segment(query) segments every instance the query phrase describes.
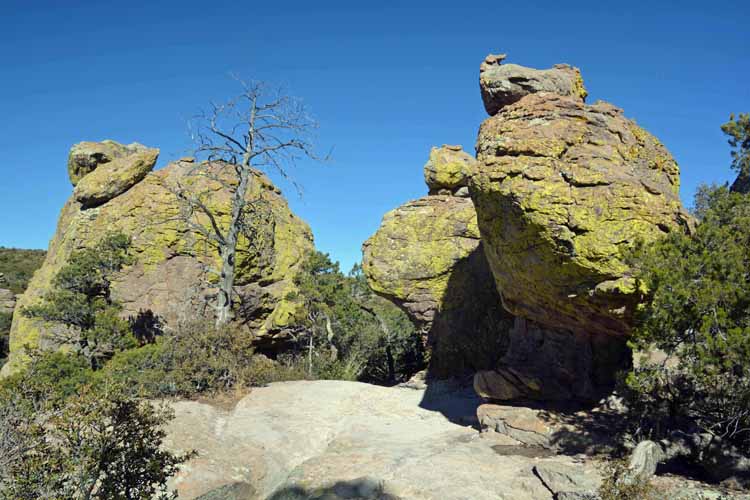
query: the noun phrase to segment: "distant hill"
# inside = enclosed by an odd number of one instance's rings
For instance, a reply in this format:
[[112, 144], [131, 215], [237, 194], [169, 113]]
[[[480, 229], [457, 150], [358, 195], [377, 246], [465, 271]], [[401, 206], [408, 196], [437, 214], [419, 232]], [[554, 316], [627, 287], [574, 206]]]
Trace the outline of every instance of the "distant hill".
[[22, 293], [26, 288], [33, 274], [41, 265], [46, 255], [46, 251], [40, 250], [19, 249], [0, 247], [0, 272], [5, 276], [5, 283], [0, 282], [0, 288], [7, 288], [17, 294]]

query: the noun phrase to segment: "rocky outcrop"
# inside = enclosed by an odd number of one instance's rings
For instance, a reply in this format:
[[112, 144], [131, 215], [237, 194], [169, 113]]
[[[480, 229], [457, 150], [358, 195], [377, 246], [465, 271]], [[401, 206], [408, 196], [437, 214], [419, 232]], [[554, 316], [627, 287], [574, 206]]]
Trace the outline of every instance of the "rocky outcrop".
[[[585, 459], [563, 456], [536, 456], [520, 446], [499, 446], [490, 436], [486, 439], [472, 427], [452, 423], [442, 412], [425, 409], [425, 391], [403, 388], [389, 388], [342, 381], [303, 381], [272, 384], [252, 391], [228, 411], [197, 402], [173, 402], [176, 418], [169, 425], [166, 445], [173, 450], [195, 449], [198, 453], [172, 481], [181, 498], [221, 498], [296, 499], [327, 498], [394, 499], [551, 500], [558, 491], [578, 491], [597, 487], [599, 475], [595, 464]], [[446, 391], [439, 400], [447, 408], [453, 404], [455, 394]]]
[[587, 95], [579, 69], [565, 64], [559, 64], [550, 69], [544, 70], [539, 70], [512, 64], [502, 64], [507, 55], [489, 55], [480, 66], [480, 89], [485, 108], [488, 114], [494, 115], [505, 106], [515, 103], [525, 96], [533, 93], [548, 92], [567, 97], [583, 102]]
[[[96, 244], [106, 233], [121, 232], [132, 237], [132, 252], [136, 262], [122, 271], [114, 280], [111, 294], [124, 305], [124, 314], [134, 315], [150, 310], [169, 325], [210, 314], [206, 307], [215, 292], [207, 280], [207, 266], [216, 267], [218, 255], [199, 233], [190, 230], [180, 218], [180, 205], [173, 191], [176, 184], [181, 183], [205, 195], [219, 222], [229, 217], [230, 191], [211, 176], [231, 182], [222, 165], [216, 163], [206, 166], [211, 175], [191, 176], [192, 162], [176, 162], [137, 180], [158, 151], [138, 145], [123, 146], [111, 141], [100, 143], [80, 143], [72, 148], [68, 166], [76, 191], [63, 208], [44, 263], [34, 276], [18, 303], [20, 307], [36, 303], [49, 288], [53, 277], [65, 264], [73, 251]], [[313, 248], [309, 227], [290, 211], [285, 200], [265, 176], [256, 173], [249, 197], [264, 200], [272, 219], [259, 234], [269, 235], [261, 242], [240, 238], [237, 259], [238, 308], [242, 324], [261, 346], [268, 346], [282, 339], [285, 328], [297, 312], [300, 305], [287, 299], [287, 295], [294, 290], [293, 279], [298, 271], [304, 254]], [[11, 360], [2, 370], [8, 373], [18, 368], [24, 361], [23, 346], [55, 348], [48, 335], [56, 326], [15, 315], [10, 336]], [[95, 187], [103, 179], [110, 179], [116, 172], [128, 172], [125, 184], [136, 183], [118, 195], [111, 191], [113, 197], [94, 207], [82, 204], [79, 198], [82, 186]]]
[[474, 207], [470, 199], [460, 195], [474, 166], [474, 160], [456, 146], [444, 146], [432, 150], [424, 171], [431, 195], [407, 203], [386, 214], [379, 229], [363, 246], [363, 269], [374, 291], [398, 304], [424, 333], [431, 350], [431, 374], [443, 377], [488, 368], [495, 365], [505, 349], [511, 318], [503, 309], [481, 246]]
[[630, 352], [623, 337], [614, 337], [601, 333], [588, 333], [548, 327], [522, 317], [516, 317], [509, 333], [509, 348], [493, 369], [480, 371], [475, 375], [474, 386], [478, 394], [486, 398], [496, 400], [541, 400], [545, 401], [574, 400], [595, 401], [610, 391], [614, 384], [617, 370], [629, 366]]
[[[628, 335], [632, 322], [632, 313], [640, 297], [622, 254], [638, 240], [652, 240], [674, 230], [684, 230], [690, 220], [679, 199], [679, 168], [669, 153], [656, 138], [623, 116], [621, 109], [602, 102], [587, 106], [580, 97], [566, 92], [550, 92], [547, 86], [526, 87], [527, 94], [511, 104], [500, 105], [496, 113], [482, 124], [477, 142], [478, 167], [471, 179], [471, 194], [477, 211], [479, 228], [488, 260], [507, 310], [547, 326], [589, 334]], [[509, 65], [492, 70], [510, 84], [527, 73]]]

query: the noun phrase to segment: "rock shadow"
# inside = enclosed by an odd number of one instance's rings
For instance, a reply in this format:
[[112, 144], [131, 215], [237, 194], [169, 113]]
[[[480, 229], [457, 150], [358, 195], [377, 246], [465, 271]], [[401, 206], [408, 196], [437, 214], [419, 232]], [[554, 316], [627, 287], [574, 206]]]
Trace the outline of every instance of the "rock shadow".
[[474, 251], [455, 265], [450, 274], [441, 309], [437, 311], [426, 335], [430, 353], [430, 358], [424, 382], [425, 392], [420, 407], [439, 412], [451, 421], [463, 425], [478, 426], [475, 409], [483, 402], [471, 387], [475, 371], [493, 369], [508, 349], [509, 341], [508, 333], [513, 324], [513, 316], [503, 308], [490, 267], [480, 243]]
[[343, 500], [348, 499], [371, 500], [399, 500], [399, 498], [387, 492], [383, 481], [366, 477], [345, 481], [339, 481], [327, 486], [310, 489], [295, 485], [282, 487], [267, 498], [267, 500]]

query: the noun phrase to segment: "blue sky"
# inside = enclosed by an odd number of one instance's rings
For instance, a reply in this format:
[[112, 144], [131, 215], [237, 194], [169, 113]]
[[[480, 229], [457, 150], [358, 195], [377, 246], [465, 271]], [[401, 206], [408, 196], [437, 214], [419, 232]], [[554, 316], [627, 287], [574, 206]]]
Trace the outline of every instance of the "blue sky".
[[683, 168], [682, 199], [689, 203], [698, 183], [731, 180], [728, 146], [719, 128], [731, 112], [750, 112], [750, 1], [723, 1], [535, 2], [413, 1], [391, 2], [300, 2], [150, 1], [108, 2], [4, 0], [0, 4], [0, 154], [0, 246], [44, 248], [53, 233], [60, 208], [72, 191], [65, 168], [68, 149], [74, 142], [110, 138], [122, 142], [136, 141], [161, 149], [160, 167], [189, 150], [186, 120], [211, 100], [226, 100], [238, 91], [228, 73], [282, 84], [304, 100], [320, 123], [318, 142], [321, 152], [333, 148], [333, 160], [325, 165], [302, 164], [291, 173], [305, 190], [301, 198], [282, 182], [293, 210], [311, 225], [319, 248], [332, 254], [347, 269], [361, 258], [360, 244], [376, 230], [384, 212], [426, 193], [421, 171], [431, 145], [460, 144], [472, 152], [478, 126], [486, 117], [478, 90], [478, 66], [487, 53], [508, 52], [508, 61], [537, 68], [563, 62], [581, 67], [591, 102], [601, 98], [617, 105], [665, 143]]

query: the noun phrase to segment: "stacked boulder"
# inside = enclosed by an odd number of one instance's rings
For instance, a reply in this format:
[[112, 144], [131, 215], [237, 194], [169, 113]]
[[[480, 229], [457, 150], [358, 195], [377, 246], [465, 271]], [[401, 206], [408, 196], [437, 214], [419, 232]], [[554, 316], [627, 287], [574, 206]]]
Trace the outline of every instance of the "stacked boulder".
[[372, 288], [401, 307], [422, 332], [431, 354], [431, 374], [441, 378], [494, 367], [507, 346], [507, 331], [513, 320], [502, 308], [493, 278], [483, 252], [473, 204], [468, 197], [467, 182], [477, 162], [458, 146], [443, 146], [432, 150], [423, 171], [430, 195], [407, 203], [386, 214], [379, 229], [363, 246], [363, 269]]
[[[587, 94], [579, 69], [564, 64], [541, 70], [503, 63], [505, 55], [488, 56], [480, 67], [480, 90], [489, 117], [481, 126], [476, 146], [476, 162], [465, 156], [466, 169], [441, 167], [434, 150], [425, 172], [431, 195], [387, 213], [379, 230], [365, 245], [365, 270], [375, 290], [405, 308], [414, 319], [428, 327], [433, 342], [452, 338], [463, 346], [465, 368], [476, 368], [475, 388], [480, 395], [495, 400], [532, 399], [552, 400], [595, 399], [611, 388], [616, 372], [631, 363], [626, 341], [633, 324], [633, 314], [642, 297], [624, 255], [636, 241], [650, 241], [672, 231], [690, 230], [693, 221], [679, 202], [679, 167], [659, 140], [622, 115], [622, 110], [603, 102], [586, 105]], [[482, 317], [440, 324], [436, 321], [451, 304], [474, 304], [474, 312], [492, 311]], [[494, 292], [486, 289], [487, 270], [466, 274], [461, 268], [468, 255], [483, 266], [488, 265]], [[445, 277], [463, 276], [463, 287], [445, 287]], [[482, 335], [466, 336], [466, 326], [480, 323]], [[468, 191], [472, 204], [456, 196]], [[454, 231], [465, 226], [471, 231]], [[501, 304], [506, 312], [496, 311]]]
[[470, 192], [477, 211], [479, 228], [487, 257], [505, 308], [517, 317], [507, 358], [493, 371], [477, 374], [474, 384], [480, 394], [492, 398], [539, 397], [543, 399], [594, 398], [612, 383], [613, 376], [629, 359], [625, 345], [641, 295], [624, 256], [628, 248], [638, 241], [651, 241], [672, 231], [688, 229], [692, 221], [679, 200], [679, 167], [660, 141], [624, 116], [622, 110], [602, 101], [588, 106], [579, 70], [565, 65], [542, 71], [502, 64], [503, 57], [490, 56], [481, 66], [480, 83], [486, 109], [491, 116], [482, 124], [476, 144], [478, 165], [470, 181]]
[[[172, 326], [210, 316], [211, 295], [216, 293], [206, 272], [208, 267], [217, 268], [218, 254], [205, 238], [185, 222], [175, 188], [180, 185], [203, 195], [218, 221], [229, 220], [232, 176], [222, 163], [196, 164], [191, 159], [181, 160], [153, 172], [159, 151], [139, 144], [124, 145], [111, 141], [81, 143], [72, 147], [68, 162], [68, 173], [75, 190], [63, 208], [44, 263], [31, 280], [18, 305], [25, 306], [37, 303], [49, 288], [55, 275], [67, 263], [72, 252], [94, 245], [108, 233], [119, 232], [132, 237], [131, 249], [135, 262], [116, 276], [112, 286], [112, 296], [123, 305], [125, 316], [152, 313], [165, 323]], [[287, 328], [301, 306], [286, 297], [295, 290], [294, 279], [300, 270], [304, 255], [314, 248], [310, 228], [292, 213], [279, 190], [261, 173], [256, 173], [249, 196], [254, 200], [262, 199], [272, 215], [271, 234], [263, 248], [244, 237], [240, 239], [236, 264], [236, 278], [241, 324], [260, 346], [271, 348], [285, 341]], [[52, 341], [55, 325], [16, 315], [11, 326], [9, 363], [2, 368], [5, 375], [16, 370], [25, 362], [23, 346], [57, 349]]]

